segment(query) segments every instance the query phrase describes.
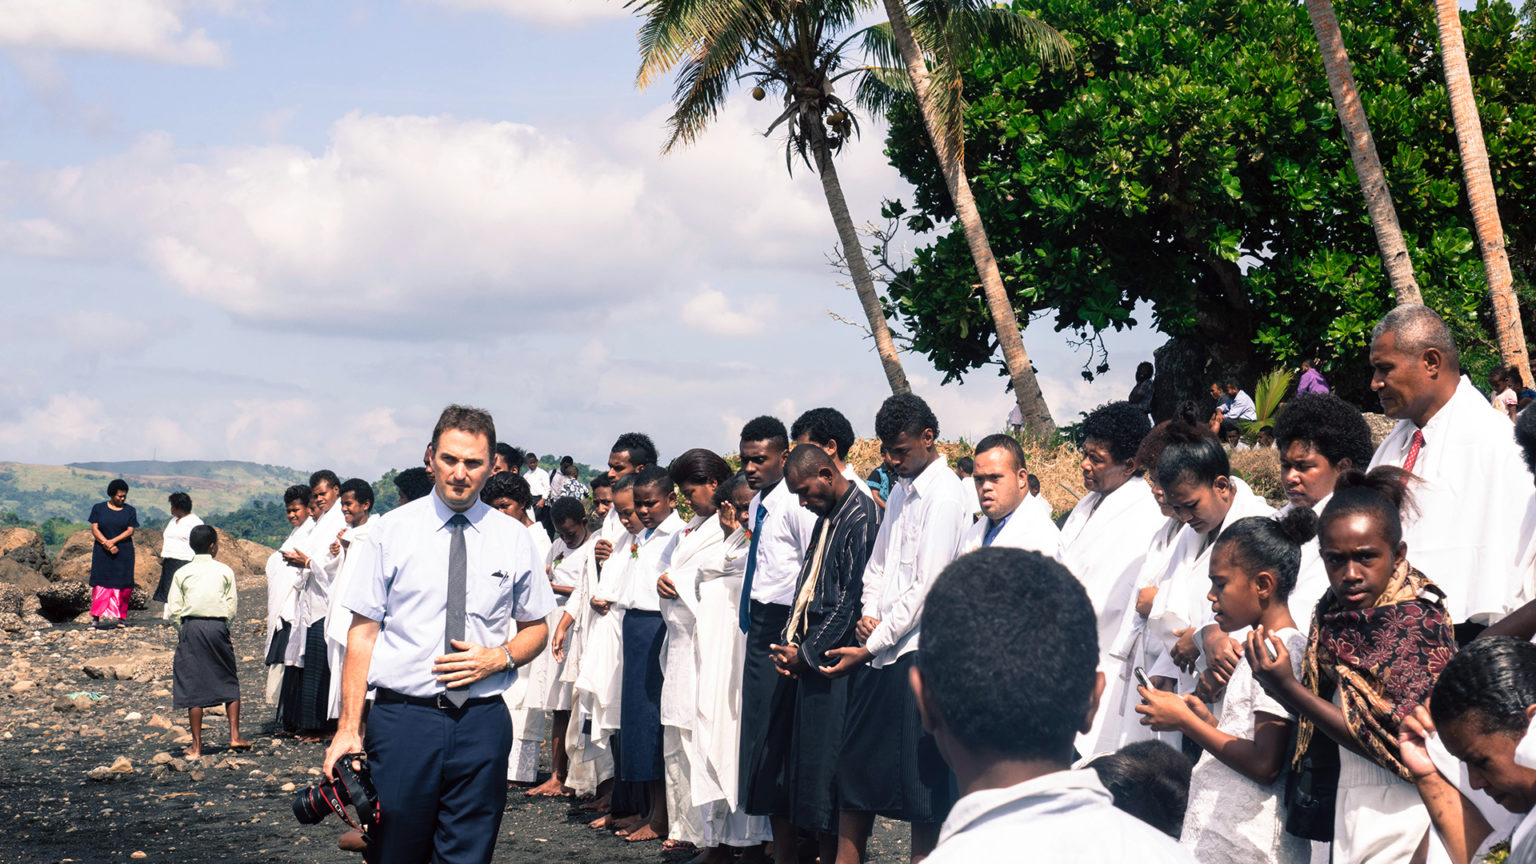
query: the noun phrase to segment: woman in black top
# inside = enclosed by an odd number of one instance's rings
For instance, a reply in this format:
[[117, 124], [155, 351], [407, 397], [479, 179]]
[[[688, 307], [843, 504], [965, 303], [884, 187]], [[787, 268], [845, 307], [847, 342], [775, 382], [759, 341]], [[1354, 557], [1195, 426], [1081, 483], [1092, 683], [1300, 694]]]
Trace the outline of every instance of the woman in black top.
[[90, 579], [91, 593], [91, 614], [97, 628], [104, 629], [124, 626], [134, 581], [135, 555], [132, 537], [139, 524], [135, 509], [126, 503], [128, 487], [123, 479], [114, 479], [107, 487], [108, 500], [94, 505], [89, 516], [94, 541]]

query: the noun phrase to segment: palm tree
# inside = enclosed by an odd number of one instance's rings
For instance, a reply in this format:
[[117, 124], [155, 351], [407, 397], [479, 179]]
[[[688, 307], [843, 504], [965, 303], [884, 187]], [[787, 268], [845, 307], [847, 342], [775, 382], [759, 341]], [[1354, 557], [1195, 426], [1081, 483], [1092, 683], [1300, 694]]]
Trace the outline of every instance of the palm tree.
[[1501, 358], [1504, 366], [1518, 368], [1527, 387], [1533, 383], [1518, 305], [1511, 287], [1512, 279], [1486, 150], [1466, 58], [1459, 9], [1456, 0], [1435, 0], [1443, 66], [1454, 126], [1456, 131], [1469, 203], [1480, 250], [1484, 263]]
[[999, 272], [965, 171], [962, 117], [964, 105], [960, 74], [971, 51], [982, 43], [1015, 45], [1050, 63], [1069, 60], [1070, 48], [1059, 33], [1036, 19], [973, 0], [913, 0], [916, 16], [909, 18], [904, 0], [884, 0], [890, 33], [908, 75], [980, 279], [983, 292], [1026, 429], [1043, 437], [1053, 435], [1056, 428], [1023, 342], [1020, 324]]
[[782, 94], [783, 110], [764, 135], [783, 125], [787, 133], [786, 162], [792, 171], [795, 156], [816, 167], [848, 267], [893, 394], [911, 392], [837, 174], [833, 157], [858, 131], [858, 122], [849, 104], [836, 93], [835, 85], [844, 80], [853, 85], [851, 102], [876, 113], [892, 101], [888, 83], [900, 79], [886, 70], [850, 63], [847, 54], [866, 31], [838, 38], [874, 0], [632, 0], [627, 4], [643, 17], [640, 33], [641, 64], [636, 83], [643, 88], [675, 66], [680, 66], [673, 98], [675, 109], [668, 122], [671, 132], [662, 152], [695, 140], [723, 107], [728, 93], [740, 80], [754, 81], [752, 95], [761, 101], [770, 93]]
[[1369, 213], [1384, 268], [1398, 303], [1421, 303], [1422, 299], [1385, 176], [1352, 72], [1351, 64], [1331, 0], [1306, 0], [1306, 6], [1318, 41], [1330, 88]]

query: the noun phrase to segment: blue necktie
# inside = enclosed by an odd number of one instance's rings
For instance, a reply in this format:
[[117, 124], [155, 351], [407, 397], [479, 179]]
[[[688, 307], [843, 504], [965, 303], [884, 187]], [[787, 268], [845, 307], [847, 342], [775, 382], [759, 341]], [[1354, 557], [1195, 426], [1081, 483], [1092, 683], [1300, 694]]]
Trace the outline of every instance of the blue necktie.
[[766, 506], [760, 502], [756, 511], [753, 533], [751, 537], [741, 597], [739, 619], [741, 631], [745, 633], [749, 631], [750, 621], [750, 603], [751, 591], [756, 565], [756, 559], [762, 530], [762, 526], [767, 514]]

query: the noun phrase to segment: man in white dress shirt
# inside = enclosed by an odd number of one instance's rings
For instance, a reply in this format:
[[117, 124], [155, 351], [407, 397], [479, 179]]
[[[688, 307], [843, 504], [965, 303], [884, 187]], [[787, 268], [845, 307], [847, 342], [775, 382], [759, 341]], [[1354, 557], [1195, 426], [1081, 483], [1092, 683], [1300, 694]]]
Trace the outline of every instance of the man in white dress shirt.
[[1074, 735], [1089, 728], [1105, 683], [1096, 670], [1098, 651], [1095, 613], [1082, 587], [1064, 567], [1039, 555], [1011, 549], [990, 548], [971, 553], [950, 565], [934, 583], [922, 612], [923, 647], [911, 679], [924, 724], [936, 737], [963, 795], [945, 819], [936, 849], [925, 860], [931, 864], [1029, 860], [1065, 864], [1123, 861], [1141, 864], [1189, 864], [1193, 859], [1168, 836], [1118, 809], [1092, 769], [1071, 770]]
[[1532, 501], [1532, 486], [1508, 421], [1490, 409], [1478, 389], [1461, 376], [1458, 353], [1448, 328], [1435, 312], [1418, 304], [1402, 304], [1386, 314], [1373, 330], [1370, 358], [1373, 369], [1372, 385], [1386, 414], [1400, 422], [1378, 448], [1370, 466], [1389, 465], [1405, 468], [1419, 479], [1410, 486], [1416, 511], [1404, 518], [1404, 534], [1414, 565], [1444, 590], [1446, 606], [1457, 626], [1458, 641], [1464, 641], [1533, 597], [1520, 566], [1522, 525]]
[[868, 485], [846, 461], [847, 454], [856, 438], [851, 424], [841, 412], [833, 408], [824, 407], [807, 410], [790, 426], [790, 437], [793, 445], [812, 444], [823, 450], [832, 459], [839, 473], [847, 479], [865, 496], [874, 498]]
[[859, 670], [850, 687], [844, 748], [839, 760], [838, 790], [842, 808], [839, 833], [861, 862], [875, 814], [912, 823], [912, 856], [919, 859], [933, 849], [939, 826], [954, 800], [952, 782], [931, 735], [924, 733], [907, 679], [919, 647], [919, 618], [928, 589], [941, 570], [957, 557], [962, 537], [970, 522], [961, 483], [935, 446], [939, 423], [926, 402], [911, 393], [887, 397], [874, 422], [888, 469], [897, 478], [864, 575], [862, 615], [855, 629], [861, 644], [829, 650], [823, 672], [833, 677]]
[[[739, 624], [747, 635], [742, 691], [742, 710], [740, 796], [744, 811], [752, 815], [773, 815], [779, 791], [773, 777], [759, 777], [753, 768], [765, 763], [761, 750], [767, 740], [767, 721], [778, 713], [775, 706], [793, 691], [793, 683], [778, 674], [771, 647], [779, 642], [793, 605], [797, 581], [816, 521], [816, 515], [804, 508], [782, 479], [789, 448], [788, 432], [780, 420], [762, 415], [748, 422], [741, 431], [740, 452], [742, 468], [755, 495], [748, 515], [751, 534]], [[781, 820], [775, 826], [775, 854], [792, 856], [795, 845], [794, 832]]]
[[965, 481], [978, 493], [978, 506], [983, 516], [969, 526], [961, 543], [961, 553], [993, 545], [1039, 552], [1053, 558], [1058, 558], [1061, 534], [1055, 524], [1036, 507], [1027, 505], [1028, 474], [1023, 450], [1015, 438], [1007, 435], [995, 434], [982, 439], [976, 447], [971, 478]]
[[[979, 518], [982, 511], [979, 493], [977, 485], [974, 481], [975, 461], [973, 457], [965, 456], [957, 459], [954, 468], [956, 474], [962, 482], [962, 489], [966, 499], [966, 514], [973, 520]], [[1024, 480], [1027, 489], [1027, 471]]]
[[[429, 452], [435, 483], [434, 494], [391, 512], [370, 538], [350, 553], [363, 556], [341, 604], [353, 614], [343, 672], [342, 715], [322, 768], [328, 778], [342, 756], [366, 750], [384, 818], [374, 830], [366, 860], [393, 864], [490, 862], [506, 802], [506, 766], [513, 731], [501, 695], [524, 665], [544, 649], [548, 630], [543, 619], [555, 604], [549, 583], [534, 560], [526, 528], [482, 502], [478, 495], [490, 472], [496, 428], [488, 412], [456, 405], [446, 408], [435, 427]], [[368, 717], [366, 743], [360, 734], [364, 696], [370, 686], [377, 688], [376, 702]]]

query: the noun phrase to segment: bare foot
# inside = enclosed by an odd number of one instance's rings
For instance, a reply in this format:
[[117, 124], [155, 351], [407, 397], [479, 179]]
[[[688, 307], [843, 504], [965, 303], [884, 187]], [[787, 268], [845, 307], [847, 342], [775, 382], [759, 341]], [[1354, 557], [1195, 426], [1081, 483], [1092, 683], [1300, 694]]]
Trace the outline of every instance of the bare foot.
[[236, 739], [229, 742], [229, 748], [239, 750], [249, 749], [254, 745], [249, 740], [241, 739]]
[[183, 752], [183, 758], [190, 760], [195, 760], [200, 759], [202, 754], [200, 750], [194, 750], [190, 748], [186, 748]]
[[732, 860], [732, 856], [726, 847], [720, 846], [703, 849], [697, 856], [689, 860], [686, 864], [727, 864]]
[[610, 806], [610, 796], [604, 795], [598, 797], [579, 806], [580, 810], [604, 813], [608, 813]]
[[634, 830], [624, 835], [626, 842], [643, 842], [661, 839], [661, 835], [656, 832], [647, 822], [638, 827]]
[[610, 825], [615, 829], [618, 836], [626, 836], [637, 829], [642, 825], [647, 824], [643, 816], [635, 815], [611, 821]]
[[559, 797], [564, 794], [563, 783], [560, 778], [552, 776], [544, 782], [525, 791], [525, 795], [531, 797]]
[[597, 829], [607, 829], [611, 828], [616, 820], [610, 815], [603, 815], [588, 823], [590, 828]]

